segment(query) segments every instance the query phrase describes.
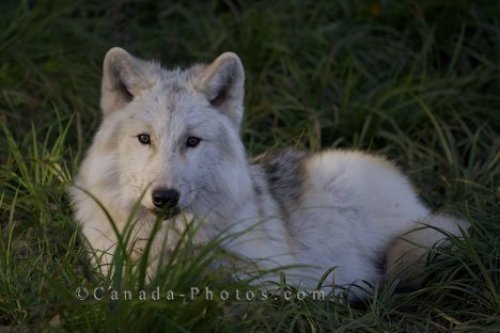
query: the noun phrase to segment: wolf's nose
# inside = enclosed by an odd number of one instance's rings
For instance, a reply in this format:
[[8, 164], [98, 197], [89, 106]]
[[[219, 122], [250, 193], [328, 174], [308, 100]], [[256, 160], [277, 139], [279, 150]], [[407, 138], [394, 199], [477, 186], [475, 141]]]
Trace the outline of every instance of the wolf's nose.
[[179, 200], [179, 192], [174, 189], [167, 189], [169, 190], [161, 189], [155, 189], [152, 194], [153, 204], [158, 208], [172, 208], [176, 206]]

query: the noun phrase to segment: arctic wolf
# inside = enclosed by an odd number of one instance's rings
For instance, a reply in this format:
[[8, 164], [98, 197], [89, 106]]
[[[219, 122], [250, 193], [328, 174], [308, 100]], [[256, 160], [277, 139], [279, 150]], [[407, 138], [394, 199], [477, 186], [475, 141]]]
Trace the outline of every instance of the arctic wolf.
[[[451, 216], [433, 214], [418, 198], [407, 178], [390, 161], [358, 151], [328, 150], [315, 154], [291, 149], [267, 153], [249, 160], [240, 137], [240, 127], [243, 115], [244, 70], [238, 55], [226, 52], [207, 65], [198, 64], [186, 69], [164, 69], [157, 62], [138, 59], [121, 48], [111, 48], [104, 58], [101, 93], [102, 123], [80, 168], [71, 192], [76, 218], [81, 225], [83, 233], [94, 250], [104, 253], [103, 261], [108, 263], [118, 241], [109, 219], [122, 231], [130, 215], [134, 213], [136, 251], [141, 251], [141, 241], [147, 239], [158, 214], [165, 219], [153, 247], [153, 256], [158, 256], [165, 242], [171, 244], [175, 239], [162, 239], [169, 229], [180, 228], [185, 220], [201, 220], [200, 241], [212, 238], [224, 229], [234, 232], [246, 231], [243, 235], [224, 245], [232, 253], [251, 260], [264, 269], [293, 265], [299, 265], [286, 271], [287, 282], [308, 289], [313, 289], [326, 270], [336, 267], [326, 283], [345, 286], [365, 281], [373, 286], [389, 275], [400, 271], [402, 283], [409, 286], [418, 284], [423, 254], [446, 236], [443, 232], [460, 235], [465, 223]], [[105, 206], [108, 216], [97, 202]]]

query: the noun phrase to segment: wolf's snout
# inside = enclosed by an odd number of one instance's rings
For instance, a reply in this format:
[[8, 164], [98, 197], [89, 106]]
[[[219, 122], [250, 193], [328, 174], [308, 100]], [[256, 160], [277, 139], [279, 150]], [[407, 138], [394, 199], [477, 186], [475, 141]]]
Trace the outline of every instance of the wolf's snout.
[[179, 200], [179, 193], [177, 190], [173, 189], [155, 189], [152, 194], [153, 204], [158, 208], [174, 208], [177, 204]]

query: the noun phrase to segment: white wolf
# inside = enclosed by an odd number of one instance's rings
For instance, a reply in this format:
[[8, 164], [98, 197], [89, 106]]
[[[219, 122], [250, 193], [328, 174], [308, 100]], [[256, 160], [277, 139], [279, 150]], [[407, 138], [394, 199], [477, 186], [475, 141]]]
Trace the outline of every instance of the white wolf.
[[[348, 285], [364, 281], [374, 285], [392, 272], [403, 271], [401, 278], [406, 285], [415, 285], [420, 279], [421, 257], [427, 249], [445, 237], [437, 228], [459, 236], [465, 223], [451, 216], [433, 214], [422, 204], [408, 180], [394, 165], [382, 158], [356, 151], [328, 150], [315, 154], [289, 149], [248, 160], [239, 133], [243, 114], [244, 70], [238, 55], [225, 52], [209, 65], [196, 65], [186, 69], [165, 70], [156, 62], [139, 60], [120, 48], [112, 48], [105, 56], [103, 68], [101, 106], [103, 113], [102, 123], [82, 164], [71, 192], [76, 218], [91, 246], [96, 250], [109, 253], [115, 248], [117, 238], [105, 213], [87, 192], [92, 193], [105, 207], [121, 232], [135, 204], [140, 200], [136, 214], [136, 241], [147, 239], [158, 213], [164, 214], [163, 231], [181, 225], [187, 216], [201, 221], [200, 240], [207, 239], [226, 229], [233, 231], [250, 230], [226, 245], [231, 252], [254, 261], [264, 269], [290, 265], [303, 265], [287, 271], [287, 282], [309, 289], [313, 289], [325, 271], [334, 266], [334, 282], [336, 286]], [[408, 233], [412, 229], [422, 227], [422, 223], [435, 227]], [[157, 243], [153, 249], [156, 255], [163, 248]]]

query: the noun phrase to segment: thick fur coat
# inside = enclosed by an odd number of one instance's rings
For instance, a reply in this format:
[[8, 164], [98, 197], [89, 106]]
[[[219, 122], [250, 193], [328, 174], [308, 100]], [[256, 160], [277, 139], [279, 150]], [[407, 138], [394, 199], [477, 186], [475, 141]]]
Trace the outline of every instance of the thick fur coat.
[[[238, 55], [225, 52], [209, 65], [196, 65], [186, 69], [164, 69], [157, 62], [139, 60], [121, 48], [112, 48], [104, 57], [101, 105], [103, 119], [78, 173], [71, 194], [76, 218], [92, 248], [104, 254], [101, 263], [108, 264], [118, 241], [109, 221], [111, 216], [121, 232], [135, 207], [134, 250], [140, 255], [142, 244], [148, 237], [159, 213], [165, 220], [154, 244], [152, 257], [157, 256], [165, 243], [175, 244], [175, 234], [167, 230], [181, 229], [184, 221], [194, 219], [202, 222], [198, 237], [202, 242], [225, 230], [236, 232], [249, 229], [244, 235], [224, 245], [230, 251], [266, 269], [289, 265], [306, 265], [287, 270], [287, 281], [306, 289], [314, 288], [325, 271], [335, 266], [332, 283], [342, 286], [365, 281], [371, 284], [381, 282], [389, 274], [400, 272], [404, 284], [417, 285], [424, 252], [446, 236], [433, 227], [408, 233], [427, 224], [458, 235], [465, 224], [452, 216], [434, 215], [418, 198], [407, 178], [391, 163], [382, 158], [357, 151], [326, 150], [315, 154], [290, 149], [266, 153], [248, 161], [239, 131], [243, 116], [244, 70]], [[110, 216], [104, 213], [97, 200], [105, 207]]]

